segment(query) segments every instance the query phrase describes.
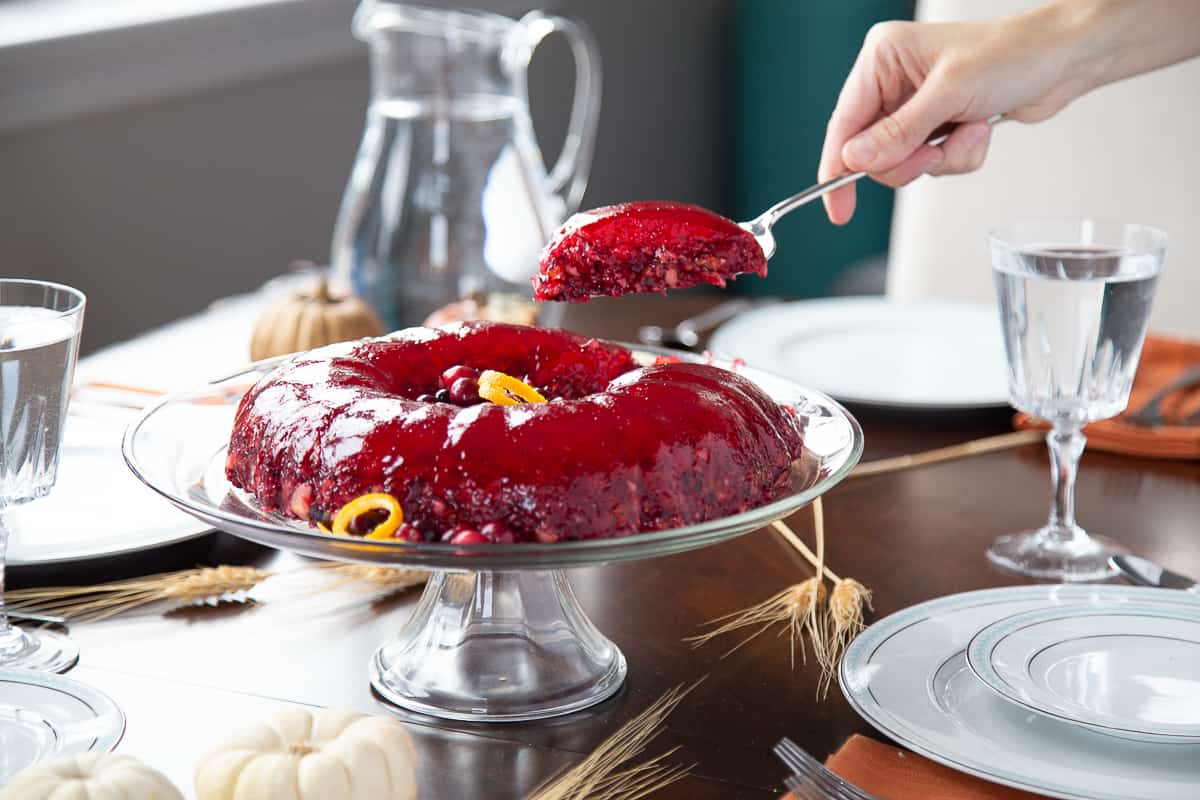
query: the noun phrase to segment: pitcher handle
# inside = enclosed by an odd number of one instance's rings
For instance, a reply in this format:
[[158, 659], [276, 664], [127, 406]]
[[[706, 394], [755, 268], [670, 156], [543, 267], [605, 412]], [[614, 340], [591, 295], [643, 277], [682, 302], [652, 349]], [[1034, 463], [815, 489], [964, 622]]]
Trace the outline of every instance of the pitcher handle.
[[575, 63], [576, 80], [569, 125], [561, 152], [548, 177], [549, 190], [562, 197], [568, 215], [577, 210], [587, 185], [594, 148], [600, 106], [601, 74], [599, 50], [593, 37], [586, 27], [570, 19], [532, 11], [521, 18], [520, 23], [529, 33], [528, 46], [532, 49], [548, 36], [556, 32], [564, 35], [569, 43]]

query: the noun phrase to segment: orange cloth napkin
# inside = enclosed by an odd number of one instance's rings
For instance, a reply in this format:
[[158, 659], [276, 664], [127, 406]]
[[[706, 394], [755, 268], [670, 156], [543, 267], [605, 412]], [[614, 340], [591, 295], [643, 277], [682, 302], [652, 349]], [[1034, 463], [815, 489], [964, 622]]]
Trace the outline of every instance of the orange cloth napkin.
[[[1088, 439], [1087, 448], [1143, 457], [1171, 459], [1200, 459], [1200, 425], [1183, 426], [1169, 424], [1187, 417], [1200, 409], [1200, 386], [1174, 392], [1161, 405], [1167, 424], [1153, 429], [1124, 422], [1123, 417], [1098, 421], [1085, 427], [1084, 432]], [[1200, 365], [1200, 342], [1151, 335], [1147, 336], [1126, 413], [1132, 413], [1142, 408], [1155, 392], [1188, 368]], [[1013, 422], [1017, 428], [1048, 428], [1044, 422], [1020, 412]]]
[[[830, 768], [855, 786], [883, 800], [1037, 800], [1042, 796], [988, 782], [951, 769], [916, 754], [887, 745], [865, 736], [854, 735], [826, 762]], [[792, 800], [790, 793], [780, 800]]]

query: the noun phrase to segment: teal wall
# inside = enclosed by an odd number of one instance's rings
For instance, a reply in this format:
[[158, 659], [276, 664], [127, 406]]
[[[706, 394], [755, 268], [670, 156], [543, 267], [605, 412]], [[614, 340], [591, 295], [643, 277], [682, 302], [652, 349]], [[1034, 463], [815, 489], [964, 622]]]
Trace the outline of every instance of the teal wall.
[[[913, 0], [735, 0], [731, 9], [733, 16], [730, 121], [732, 211], [737, 219], [750, 219], [773, 203], [814, 183], [826, 124], [844, 80], [872, 23], [887, 19], [912, 18]], [[866, 179], [858, 184], [859, 204], [854, 220], [844, 228], [829, 224], [819, 203], [797, 210], [775, 227], [779, 247], [765, 280], [745, 279], [734, 284], [739, 291], [803, 297], [826, 295], [834, 278], [846, 265], [886, 252], [892, 207], [892, 191]]]

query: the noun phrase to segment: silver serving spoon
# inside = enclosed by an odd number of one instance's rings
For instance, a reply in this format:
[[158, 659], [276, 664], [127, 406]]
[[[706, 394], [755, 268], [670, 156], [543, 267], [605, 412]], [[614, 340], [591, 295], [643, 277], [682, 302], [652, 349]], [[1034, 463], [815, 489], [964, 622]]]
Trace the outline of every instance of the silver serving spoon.
[[[754, 236], [768, 260], [772, 257], [776, 249], [776, 242], [770, 228], [782, 217], [792, 211], [841, 187], [857, 181], [868, 174], [864, 172], [856, 172], [842, 175], [817, 184], [779, 202], [769, 208], [756, 218], [747, 222], [738, 223], [740, 227]], [[954, 129], [954, 127], [927, 140], [927, 144], [936, 146], [944, 143]], [[1004, 114], [992, 116], [987, 121], [990, 126], [1006, 119]]]

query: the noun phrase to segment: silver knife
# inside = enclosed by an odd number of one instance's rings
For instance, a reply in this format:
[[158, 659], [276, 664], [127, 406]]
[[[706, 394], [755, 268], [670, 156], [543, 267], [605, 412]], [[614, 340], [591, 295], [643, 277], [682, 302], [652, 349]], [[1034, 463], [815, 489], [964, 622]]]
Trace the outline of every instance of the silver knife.
[[1132, 582], [1138, 585], [1182, 590], [1200, 594], [1200, 585], [1195, 580], [1174, 572], [1150, 560], [1133, 555], [1119, 554], [1111, 557], [1111, 563], [1115, 567]]

